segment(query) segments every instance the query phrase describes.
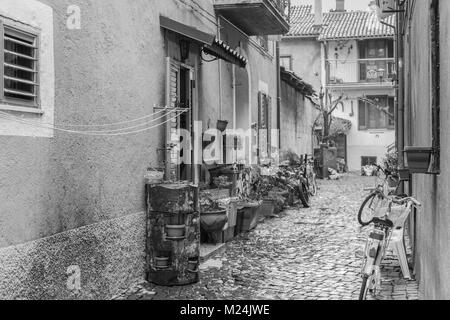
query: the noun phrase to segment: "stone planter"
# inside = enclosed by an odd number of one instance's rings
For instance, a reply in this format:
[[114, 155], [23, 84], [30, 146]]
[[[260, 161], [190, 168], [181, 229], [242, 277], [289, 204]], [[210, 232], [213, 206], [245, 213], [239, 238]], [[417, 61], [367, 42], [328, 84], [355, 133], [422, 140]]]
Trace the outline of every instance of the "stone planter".
[[257, 226], [258, 222], [258, 213], [261, 206], [261, 202], [256, 202], [252, 203], [239, 203], [238, 206], [237, 224], [235, 229], [236, 235], [243, 232], [247, 232], [253, 230]]
[[273, 216], [275, 212], [276, 202], [278, 200], [274, 199], [268, 198], [266, 199], [264, 199], [259, 210], [259, 218], [263, 220], [265, 218]]
[[227, 213], [226, 209], [221, 209], [216, 211], [202, 212], [200, 216], [200, 220], [202, 236], [204, 242], [217, 244], [218, 243], [222, 243], [223, 241], [222, 235], [224, 227], [228, 221]]
[[405, 147], [405, 153], [407, 161], [407, 166], [411, 174], [412, 173], [419, 173], [423, 174], [429, 172], [433, 151], [433, 149], [429, 147]]

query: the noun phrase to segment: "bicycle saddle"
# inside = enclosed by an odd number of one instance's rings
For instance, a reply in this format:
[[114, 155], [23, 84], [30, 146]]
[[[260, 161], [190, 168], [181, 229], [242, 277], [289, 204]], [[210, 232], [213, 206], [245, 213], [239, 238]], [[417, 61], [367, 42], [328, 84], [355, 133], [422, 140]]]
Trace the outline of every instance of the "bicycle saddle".
[[394, 223], [391, 220], [387, 219], [386, 220], [378, 218], [374, 218], [372, 222], [375, 224], [381, 225], [381, 226], [389, 228], [393, 228], [394, 227]]

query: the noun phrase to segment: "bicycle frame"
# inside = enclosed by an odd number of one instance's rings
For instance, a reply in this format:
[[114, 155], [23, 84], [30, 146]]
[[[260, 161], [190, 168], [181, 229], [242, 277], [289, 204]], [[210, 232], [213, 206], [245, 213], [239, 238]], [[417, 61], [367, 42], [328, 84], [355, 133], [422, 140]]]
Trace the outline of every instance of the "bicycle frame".
[[376, 225], [375, 226], [370, 235], [366, 244], [365, 254], [365, 258], [362, 269], [362, 275], [368, 277], [368, 290], [372, 291], [376, 295], [381, 289], [381, 273], [380, 268], [381, 264], [384, 259], [386, 254], [386, 250], [389, 245], [391, 234], [390, 229], [384, 226]]

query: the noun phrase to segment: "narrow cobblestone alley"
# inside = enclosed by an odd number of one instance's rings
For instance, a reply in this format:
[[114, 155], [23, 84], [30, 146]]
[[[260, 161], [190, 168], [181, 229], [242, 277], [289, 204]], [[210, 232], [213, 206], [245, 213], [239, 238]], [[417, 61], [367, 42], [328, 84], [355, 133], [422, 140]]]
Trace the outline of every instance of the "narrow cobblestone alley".
[[[314, 198], [311, 209], [298, 208], [286, 210], [279, 218], [267, 220], [253, 231], [229, 243], [226, 248], [201, 265], [201, 282], [190, 286], [166, 288], [154, 286], [150, 284], [139, 284], [123, 293], [116, 299], [195, 300], [212, 299], [231, 300], [252, 299], [275, 300], [357, 300], [361, 283], [359, 274], [361, 262], [355, 255], [356, 250], [365, 243], [364, 233], [360, 233], [356, 219], [357, 211], [366, 193], [362, 191], [365, 187], [373, 186], [374, 178], [365, 178], [354, 175], [347, 175], [338, 181], [320, 181], [319, 195]], [[378, 299], [399, 300], [418, 300], [418, 287], [416, 281], [403, 281], [396, 259], [387, 257], [383, 271], [383, 291]]]

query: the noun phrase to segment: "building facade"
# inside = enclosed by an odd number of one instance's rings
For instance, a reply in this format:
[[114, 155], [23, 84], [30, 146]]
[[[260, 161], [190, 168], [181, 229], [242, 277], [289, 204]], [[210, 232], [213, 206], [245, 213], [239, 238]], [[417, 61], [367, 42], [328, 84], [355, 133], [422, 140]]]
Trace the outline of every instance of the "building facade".
[[[75, 6], [63, 1], [45, 0], [0, 0], [0, 49], [4, 54], [0, 103], [0, 287], [0, 299], [21, 298], [26, 299], [109, 298], [119, 289], [145, 277], [145, 236], [146, 228], [144, 175], [148, 167], [164, 167], [171, 178], [199, 182], [203, 177], [202, 145], [194, 142], [209, 129], [216, 129], [217, 120], [228, 121], [228, 128], [277, 128], [277, 78], [276, 45], [271, 36], [288, 32], [288, 1], [257, 1], [189, 0], [149, 1], [79, 1]], [[270, 157], [271, 146], [277, 146], [278, 137], [259, 136], [258, 131], [246, 145], [247, 154], [221, 150], [215, 157], [216, 162], [258, 161], [260, 157]], [[180, 153], [173, 152], [185, 138], [194, 140], [182, 153], [184, 162], [179, 162]], [[251, 154], [256, 147], [263, 148], [267, 153]], [[261, 119], [263, 105], [268, 118]], [[247, 25], [250, 16], [258, 22]]]
[[[406, 1], [398, 8], [404, 11], [399, 16], [400, 63], [403, 67], [400, 73], [400, 100], [397, 125], [399, 129], [397, 143], [401, 151], [406, 147], [429, 147], [434, 149], [434, 156], [427, 174], [412, 174], [411, 182], [407, 186], [406, 190], [423, 204], [422, 209], [414, 213], [411, 219], [410, 232], [415, 254], [414, 259], [415, 273], [420, 282], [420, 291], [422, 299], [450, 299], [450, 273], [447, 266], [450, 262], [449, 239], [450, 219], [448, 215], [450, 172], [444, 165], [450, 156], [449, 143], [449, 131], [444, 122], [449, 118], [448, 109], [444, 107], [449, 95], [450, 60], [444, 53], [450, 48], [449, 35], [449, 22], [450, 3], [446, 1], [425, 0], [427, 1]], [[401, 152], [401, 165], [409, 165]]]
[[281, 45], [281, 54], [282, 64], [299, 74], [319, 92], [321, 87], [335, 98], [344, 95], [344, 104], [333, 112], [334, 117], [352, 122], [351, 128], [347, 135], [336, 138], [340, 151], [340, 157], [344, 157], [349, 171], [360, 171], [362, 166], [372, 163], [381, 163], [387, 152], [387, 148], [395, 143], [395, 121], [394, 117], [395, 97], [394, 83], [396, 79], [394, 41], [394, 30], [391, 26], [395, 21], [391, 18], [387, 19], [386, 24], [379, 23], [376, 13], [357, 11], [346, 11], [342, 1], [337, 1], [336, 11], [323, 14], [321, 8], [321, 1], [316, 1], [314, 13], [312, 6], [293, 7], [291, 11], [291, 30], [283, 39]]

